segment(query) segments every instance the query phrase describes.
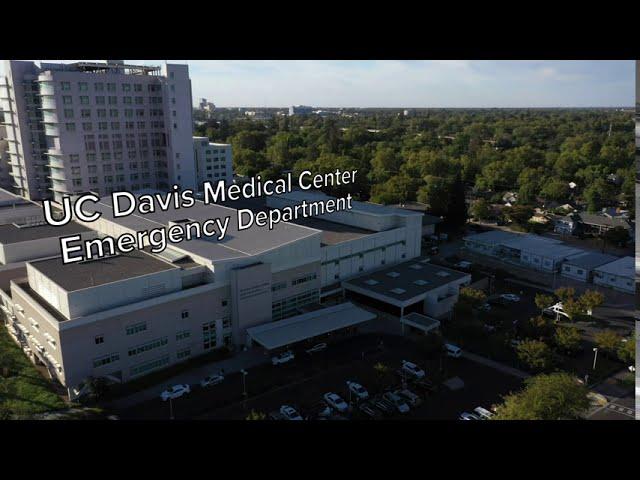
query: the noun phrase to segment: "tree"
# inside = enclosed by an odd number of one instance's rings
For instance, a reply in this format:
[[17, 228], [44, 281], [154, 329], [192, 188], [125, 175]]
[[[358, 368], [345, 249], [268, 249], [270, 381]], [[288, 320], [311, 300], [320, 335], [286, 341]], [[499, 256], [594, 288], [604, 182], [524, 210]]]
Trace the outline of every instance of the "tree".
[[266, 420], [266, 416], [263, 412], [257, 411], [252, 409], [249, 413], [246, 418], [246, 420]]
[[623, 247], [630, 239], [628, 230], [621, 226], [617, 226], [608, 230], [603, 234], [603, 238], [606, 243], [620, 247]]
[[558, 373], [542, 374], [530, 378], [525, 381], [525, 388], [519, 392], [510, 394], [505, 397], [504, 403], [498, 406], [494, 420], [547, 420], [578, 419], [590, 408], [590, 401], [588, 397], [589, 390], [586, 386], [579, 383], [576, 378], [565, 372]]
[[554, 298], [550, 295], [539, 293], [537, 293], [535, 297], [535, 303], [536, 305], [541, 311], [553, 305], [554, 301]]
[[458, 173], [453, 182], [450, 191], [450, 196], [447, 209], [447, 213], [444, 220], [449, 224], [456, 227], [461, 227], [467, 222], [468, 216], [465, 194], [465, 186], [460, 174]]
[[385, 364], [378, 362], [373, 367], [376, 374], [377, 380], [380, 389], [383, 386], [385, 381], [388, 377], [390, 373], [390, 368]]
[[613, 203], [615, 195], [612, 186], [602, 178], [598, 178], [584, 190], [584, 197], [587, 203], [587, 207], [588, 211], [594, 213], [599, 211], [604, 207], [611, 205]]
[[472, 313], [473, 309], [478, 307], [486, 302], [486, 294], [481, 290], [468, 287], [462, 287], [459, 292], [458, 300], [455, 306], [456, 314], [468, 315]]
[[547, 344], [539, 340], [527, 340], [520, 343], [517, 348], [517, 354], [519, 359], [532, 370], [537, 371], [542, 371], [550, 368], [552, 361], [552, 354], [551, 350]]
[[634, 333], [625, 341], [620, 341], [620, 343], [617, 352], [619, 359], [623, 362], [627, 364], [635, 364], [635, 354], [636, 338]]
[[540, 339], [549, 337], [553, 335], [553, 320], [547, 317], [541, 315], [539, 316], [530, 318], [528, 321], [520, 325], [519, 329], [522, 335], [529, 338]]
[[489, 203], [483, 199], [479, 199], [472, 203], [470, 210], [471, 215], [476, 219], [481, 221], [486, 220], [490, 218], [490, 212]]
[[558, 326], [556, 329], [554, 338], [556, 346], [561, 350], [568, 353], [574, 353], [579, 350], [581, 343], [581, 335], [577, 328], [573, 326]]
[[534, 208], [529, 206], [523, 205], [515, 205], [504, 210], [504, 211], [507, 218], [513, 222], [519, 225], [526, 225], [534, 213]]
[[430, 358], [439, 353], [443, 351], [444, 344], [444, 340], [441, 334], [430, 332], [419, 339], [419, 346], [423, 353], [426, 358]]
[[610, 329], [606, 329], [606, 330], [599, 332], [594, 335], [594, 339], [598, 348], [604, 351], [604, 353], [610, 356], [617, 353], [618, 348], [621, 342], [621, 337], [616, 333]]
[[108, 383], [104, 377], [97, 377], [89, 376], [85, 381], [87, 387], [87, 391], [88, 395], [92, 397], [97, 401], [101, 399], [108, 391]]
[[588, 315], [592, 315], [594, 309], [600, 306], [604, 303], [604, 295], [600, 292], [592, 290], [586, 290], [578, 300]]
[[585, 313], [584, 307], [581, 302], [577, 301], [573, 298], [569, 298], [563, 302], [563, 307], [562, 305], [563, 310], [569, 317], [570, 321], [575, 321], [581, 315]]
[[561, 287], [557, 289], [556, 289], [554, 293], [559, 299], [563, 303], [570, 299], [574, 298], [575, 294], [575, 289], [571, 287]]
[[540, 193], [545, 200], [552, 201], [552, 200], [559, 201], [565, 200], [569, 197], [570, 191], [569, 187], [568, 182], [559, 179], [555, 179], [545, 183]]

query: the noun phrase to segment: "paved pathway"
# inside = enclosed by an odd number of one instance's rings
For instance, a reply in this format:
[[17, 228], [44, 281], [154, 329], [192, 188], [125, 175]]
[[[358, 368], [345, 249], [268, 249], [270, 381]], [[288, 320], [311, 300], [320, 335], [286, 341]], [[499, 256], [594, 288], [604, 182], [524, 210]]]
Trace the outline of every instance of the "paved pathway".
[[507, 374], [515, 376], [524, 379], [529, 378], [531, 375], [523, 371], [513, 367], [508, 366], [490, 359], [481, 356], [467, 351], [463, 351], [462, 357], [467, 359], [484, 365], [495, 369]]
[[136, 392], [124, 397], [114, 400], [109, 406], [120, 408], [127, 408], [139, 403], [158, 397], [161, 392], [172, 385], [183, 383], [192, 385], [198, 383], [205, 377], [211, 374], [220, 372], [223, 369], [225, 375], [254, 367], [269, 362], [271, 357], [260, 348], [256, 348], [246, 351], [237, 353], [231, 358], [207, 364], [181, 373], [147, 389]]

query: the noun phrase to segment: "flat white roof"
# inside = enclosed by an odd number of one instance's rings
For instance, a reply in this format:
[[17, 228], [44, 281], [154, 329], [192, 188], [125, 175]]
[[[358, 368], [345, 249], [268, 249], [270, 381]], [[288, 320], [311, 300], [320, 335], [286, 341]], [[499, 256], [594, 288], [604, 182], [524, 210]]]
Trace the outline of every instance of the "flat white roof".
[[635, 272], [634, 257], [628, 256], [606, 264], [600, 266], [594, 269], [599, 272], [611, 274], [624, 277], [633, 278], [635, 277]]
[[252, 340], [269, 350], [285, 346], [333, 331], [352, 326], [374, 319], [376, 315], [356, 306], [350, 302], [340, 304], [279, 321], [268, 323], [247, 329], [247, 333]]

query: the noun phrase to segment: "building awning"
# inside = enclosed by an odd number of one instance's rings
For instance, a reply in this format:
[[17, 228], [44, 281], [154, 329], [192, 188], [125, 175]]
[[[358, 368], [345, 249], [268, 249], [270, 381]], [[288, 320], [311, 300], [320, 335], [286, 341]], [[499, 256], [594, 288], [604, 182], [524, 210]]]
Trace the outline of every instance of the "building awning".
[[261, 345], [269, 351], [337, 330], [357, 325], [376, 318], [375, 314], [358, 307], [349, 302], [310, 312], [290, 318], [253, 327], [247, 329], [247, 333], [251, 340]]
[[428, 316], [413, 312], [401, 318], [401, 323], [418, 329], [426, 333], [439, 328], [441, 322], [434, 318]]

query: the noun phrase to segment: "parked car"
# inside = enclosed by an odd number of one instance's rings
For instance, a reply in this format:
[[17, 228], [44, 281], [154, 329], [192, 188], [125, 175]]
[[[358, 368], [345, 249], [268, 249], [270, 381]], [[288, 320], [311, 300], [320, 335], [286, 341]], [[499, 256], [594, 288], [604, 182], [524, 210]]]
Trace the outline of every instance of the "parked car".
[[509, 302], [517, 303], [518, 302], [521, 300], [520, 296], [519, 296], [515, 294], [501, 294], [500, 297]]
[[371, 418], [380, 418], [383, 414], [370, 403], [368, 402], [363, 402], [358, 405], [358, 409], [367, 416]]
[[486, 312], [490, 312], [491, 310], [491, 306], [490, 304], [485, 302], [477, 308], [479, 311]]
[[413, 382], [413, 387], [421, 390], [425, 393], [429, 393], [434, 392], [437, 390], [437, 386], [431, 381], [425, 378], [422, 378], [417, 380]]
[[418, 406], [422, 403], [422, 399], [418, 395], [411, 391], [407, 389], [398, 390], [394, 393], [402, 398], [412, 407]]
[[420, 368], [414, 363], [409, 361], [403, 360], [401, 369], [405, 373], [417, 379], [424, 378], [426, 375], [425, 371]]
[[327, 344], [325, 343], [319, 343], [310, 348], [306, 350], [306, 353], [311, 354], [319, 352], [324, 350], [327, 348]]
[[634, 372], [636, 371], [636, 367], [633, 365], [629, 365], [628, 369], [630, 372]]
[[283, 364], [293, 360], [295, 357], [292, 351], [286, 351], [274, 357], [272, 357], [272, 364], [274, 365]]
[[327, 404], [331, 407], [339, 412], [343, 413], [348, 411], [349, 407], [347, 403], [337, 394], [332, 392], [328, 392], [323, 397]]
[[483, 330], [484, 329], [488, 332], [492, 333], [496, 331], [496, 326], [485, 323], [483, 326]]
[[282, 405], [280, 408], [280, 414], [287, 420], [303, 420], [303, 419], [297, 411], [296, 409], [288, 405]]
[[466, 412], [460, 413], [459, 420], [479, 420], [481, 419], [477, 416], [473, 414]]
[[369, 394], [367, 390], [363, 386], [358, 383], [350, 381], [347, 381], [347, 386], [350, 392], [359, 400], [365, 400], [369, 398]]
[[543, 314], [547, 314], [546, 315], [555, 317], [562, 316], [567, 317], [565, 318], [570, 319], [570, 316], [563, 310], [563, 306], [562, 302], [558, 302], [558, 303], [546, 308], [543, 310]]
[[409, 412], [410, 408], [404, 399], [393, 392], [387, 392], [383, 394], [383, 399], [392, 404], [395, 409], [400, 413], [404, 414]]
[[447, 356], [455, 358], [459, 358], [462, 354], [462, 350], [458, 347], [457, 346], [452, 344], [447, 343], [444, 345]]
[[169, 399], [175, 399], [180, 397], [186, 394], [190, 393], [190, 386], [186, 384], [177, 384], [166, 390], [161, 393], [161, 400], [166, 401]]
[[222, 383], [223, 380], [224, 382], [224, 375], [220, 374], [213, 374], [204, 378], [200, 383], [201, 387], [206, 387], [216, 385]]
[[482, 419], [486, 420], [490, 420], [494, 415], [493, 413], [486, 409], [482, 407], [476, 407], [474, 410], [474, 414]]
[[320, 401], [312, 406], [309, 410], [309, 414], [307, 419], [325, 419], [331, 416], [333, 412], [332, 408], [324, 401]]

